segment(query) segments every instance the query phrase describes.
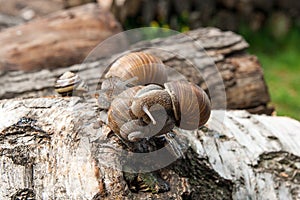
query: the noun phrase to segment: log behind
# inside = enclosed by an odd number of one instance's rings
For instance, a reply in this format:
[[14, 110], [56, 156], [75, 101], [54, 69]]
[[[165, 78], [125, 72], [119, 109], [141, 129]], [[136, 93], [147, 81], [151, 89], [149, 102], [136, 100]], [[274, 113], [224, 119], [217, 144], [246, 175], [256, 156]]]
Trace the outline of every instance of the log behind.
[[31, 70], [63, 67], [82, 62], [87, 55], [95, 46], [108, 37], [121, 31], [121, 27], [110, 13], [99, 8], [97, 4], [88, 4], [67, 10], [59, 11], [48, 16], [17, 26], [3, 30], [0, 34], [1, 47], [0, 50], [0, 70]]
[[[249, 55], [246, 51], [248, 45], [242, 37], [232, 32], [223, 32], [218, 29], [212, 28], [201, 28], [187, 33], [188, 37], [181, 35], [173, 36], [139, 43], [127, 48], [130, 49], [138, 49], [150, 52], [160, 57], [165, 64], [174, 68], [183, 74], [190, 80], [200, 85], [205, 89], [207, 89], [206, 83], [213, 84], [217, 76], [221, 75], [220, 90], [217, 83], [209, 92], [219, 101], [214, 102], [214, 108], [224, 108], [224, 101], [227, 101], [227, 108], [232, 109], [246, 109], [253, 113], [264, 113], [269, 114], [273, 111], [267, 105], [270, 100], [268, 91], [260, 64], [255, 56]], [[119, 55], [113, 55], [112, 58], [103, 58], [91, 63], [86, 63], [58, 69], [24, 73], [19, 71], [11, 72], [7, 72], [0, 74], [0, 83], [2, 86], [0, 90], [0, 99], [19, 97], [38, 97], [42, 96], [55, 95], [53, 87], [56, 78], [64, 72], [69, 70], [78, 71], [80, 76], [87, 81], [91, 89], [95, 89], [102, 74], [113, 58]], [[221, 92], [224, 83], [226, 95], [218, 93], [219, 89]], [[48, 54], [61, 55], [65, 55], [61, 51], [57, 54], [51, 50]], [[216, 73], [212, 70], [215, 66], [212, 63], [213, 60], [216, 64], [218, 72]], [[191, 66], [195, 66], [200, 70], [201, 74]], [[78, 56], [78, 51], [73, 53]], [[195, 40], [199, 44], [195, 46]], [[206, 77], [205, 83], [202, 77]], [[200, 48], [201, 46], [205, 49]]]

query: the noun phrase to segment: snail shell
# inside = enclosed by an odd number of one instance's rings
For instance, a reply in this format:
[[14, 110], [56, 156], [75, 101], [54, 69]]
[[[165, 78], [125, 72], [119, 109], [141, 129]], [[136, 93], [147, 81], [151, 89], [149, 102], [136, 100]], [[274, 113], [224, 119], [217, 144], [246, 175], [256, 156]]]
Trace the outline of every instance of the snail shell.
[[[119, 97], [115, 98], [112, 102], [110, 107], [108, 111], [108, 124], [112, 130], [116, 133], [120, 133], [120, 127], [124, 124], [132, 120], [133, 119], [137, 119], [131, 112], [130, 107], [132, 100], [132, 99], [137, 92], [139, 90], [143, 87], [141, 86], [134, 86], [136, 87], [129, 88], [121, 93], [120, 93]], [[127, 98], [122, 98], [122, 97], [126, 97]]]
[[105, 76], [105, 78], [114, 77], [118, 77], [125, 81], [132, 78], [136, 78], [135, 80], [133, 79], [132, 82], [133, 85], [144, 85], [152, 83], [163, 85], [167, 80], [167, 73], [164, 65], [162, 61], [158, 58], [148, 53], [140, 52], [134, 52], [125, 55], [115, 61], [111, 66], [111, 67]]
[[210, 116], [211, 110], [211, 104], [209, 99], [206, 93], [198, 86], [192, 83], [185, 81], [173, 81], [164, 84], [166, 91], [170, 94], [172, 101], [172, 105], [176, 121], [176, 125], [180, 128], [187, 130], [193, 130], [205, 124], [208, 120]]
[[117, 97], [112, 101], [110, 108], [108, 112], [108, 125], [116, 134], [120, 135], [123, 139], [131, 141], [136, 141], [146, 137], [151, 137], [151, 136], [164, 134], [168, 132], [174, 128], [175, 122], [174, 118], [165, 113], [165, 109], [161, 106], [159, 108], [154, 105], [149, 111], [155, 118], [158, 122], [157, 124], [153, 124], [146, 115], [147, 120], [133, 114], [131, 108], [132, 101], [137, 98], [142, 94], [152, 89], [156, 89], [155, 92], [159, 87], [163, 91], [161, 87], [155, 86], [150, 89], [151, 85], [147, 86], [136, 86], [128, 89], [124, 91]]
[[173, 81], [164, 84], [165, 88], [164, 90], [160, 89], [152, 89], [144, 90], [141, 94], [137, 93], [132, 103], [131, 108], [132, 113], [139, 118], [143, 118], [144, 121], [147, 122], [147, 116], [155, 124], [157, 120], [150, 114], [149, 109], [154, 105], [161, 105], [164, 110], [166, 111], [169, 116], [174, 118], [178, 127], [187, 130], [193, 130], [205, 124], [209, 118], [211, 109], [210, 101], [207, 95], [201, 88], [194, 84], [190, 83], [186, 81]]
[[129, 87], [133, 85], [128, 85], [127, 82], [122, 81], [120, 78], [116, 77], [113, 77], [106, 79], [102, 82], [101, 87], [97, 94], [98, 104], [98, 105], [100, 108], [108, 110], [114, 98], [122, 92], [129, 88]]
[[88, 92], [88, 87], [85, 82], [79, 76], [79, 75], [69, 71], [67, 71], [57, 79], [54, 87], [56, 92], [63, 96], [73, 96], [71, 95], [81, 96], [85, 93]]

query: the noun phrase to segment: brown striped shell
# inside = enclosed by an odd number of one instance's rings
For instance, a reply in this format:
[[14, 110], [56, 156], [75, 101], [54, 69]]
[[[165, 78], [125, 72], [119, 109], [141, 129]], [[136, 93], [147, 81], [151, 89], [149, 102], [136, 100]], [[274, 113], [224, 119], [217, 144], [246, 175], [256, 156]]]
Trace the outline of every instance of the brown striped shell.
[[105, 76], [105, 78], [114, 77], [118, 77], [125, 81], [136, 77], [136, 79], [132, 81], [132, 84], [137, 85], [144, 85], [152, 83], [157, 83], [155, 84], [163, 85], [167, 80], [167, 73], [164, 65], [162, 61], [158, 58], [148, 53], [140, 52], [134, 52], [125, 55], [115, 61], [111, 66], [111, 67]]
[[209, 99], [206, 93], [198, 86], [192, 83], [185, 81], [173, 81], [164, 84], [165, 88], [171, 96], [173, 109], [176, 121], [176, 126], [183, 129], [188, 130], [193, 130], [205, 124], [208, 120], [210, 116], [211, 110], [211, 104]]
[[69, 71], [67, 71], [57, 79], [54, 87], [56, 92], [63, 96], [70, 96], [75, 95], [80, 96], [87, 92], [88, 92], [88, 87], [85, 82], [85, 81], [80, 78], [79, 75]]
[[130, 106], [132, 101], [132, 99], [137, 92], [139, 90], [143, 87], [141, 86], [135, 86], [124, 91], [117, 96], [112, 102], [110, 107], [108, 111], [108, 124], [111, 129], [116, 133], [120, 134], [120, 127], [124, 124], [130, 121], [135, 118], [136, 119], [130, 110]]
[[134, 115], [131, 109], [131, 105], [133, 101], [140, 98], [143, 93], [149, 93], [153, 90], [158, 91], [165, 92], [162, 87], [151, 85], [147, 86], [137, 86], [129, 88], [118, 95], [112, 102], [110, 107], [108, 111], [108, 125], [116, 134], [120, 135], [123, 139], [131, 141], [136, 141], [146, 137], [151, 137], [151, 136], [164, 134], [172, 130], [175, 125], [175, 121], [173, 116], [169, 116], [165, 111], [165, 108], [161, 106], [159, 108], [155, 105], [149, 109], [151, 113], [157, 121], [156, 125], [152, 123], [149, 119], [144, 120], [148, 116], [138, 116]]

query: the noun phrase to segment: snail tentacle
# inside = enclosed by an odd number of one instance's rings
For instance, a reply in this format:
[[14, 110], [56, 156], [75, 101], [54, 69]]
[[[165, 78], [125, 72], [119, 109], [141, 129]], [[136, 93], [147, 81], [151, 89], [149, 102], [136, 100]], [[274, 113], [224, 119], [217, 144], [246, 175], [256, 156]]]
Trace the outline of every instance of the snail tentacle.
[[154, 125], [156, 125], [156, 122], [154, 118], [150, 112], [147, 106], [145, 104], [142, 108], [142, 109], [147, 115], [151, 120]]

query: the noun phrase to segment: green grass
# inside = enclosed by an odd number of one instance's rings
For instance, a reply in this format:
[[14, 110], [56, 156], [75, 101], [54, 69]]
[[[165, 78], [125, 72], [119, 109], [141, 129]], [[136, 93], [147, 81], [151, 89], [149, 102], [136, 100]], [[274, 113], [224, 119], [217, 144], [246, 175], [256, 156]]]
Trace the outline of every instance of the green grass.
[[263, 67], [265, 79], [267, 83], [271, 97], [271, 105], [275, 106], [278, 115], [283, 115], [292, 117], [300, 121], [300, 28], [293, 28], [288, 34], [280, 38], [274, 38], [267, 29], [260, 32], [253, 33], [243, 28], [240, 32], [245, 38], [250, 45], [249, 52], [252, 54], [257, 55]]

